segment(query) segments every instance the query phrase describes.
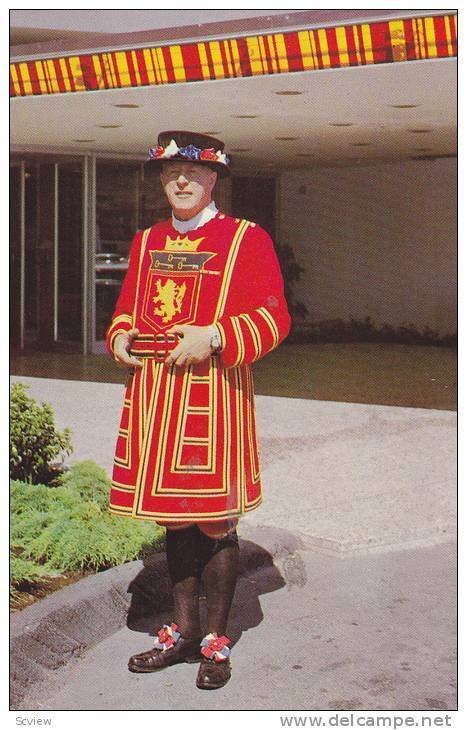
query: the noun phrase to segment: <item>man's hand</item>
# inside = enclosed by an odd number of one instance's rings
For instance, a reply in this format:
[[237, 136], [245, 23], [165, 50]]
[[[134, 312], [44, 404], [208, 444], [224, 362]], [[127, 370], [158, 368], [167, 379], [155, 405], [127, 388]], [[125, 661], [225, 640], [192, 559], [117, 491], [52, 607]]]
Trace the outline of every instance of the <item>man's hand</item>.
[[210, 356], [212, 352], [210, 344], [212, 333], [209, 326], [181, 325], [176, 325], [166, 331], [168, 333], [176, 333], [182, 335], [183, 337], [178, 344], [165, 360], [165, 365], [170, 365], [174, 363], [178, 366], [186, 366], [201, 362]]
[[129, 355], [133, 340], [138, 336], [140, 330], [133, 328], [126, 333], [122, 333], [116, 336], [113, 347], [114, 357], [117, 363], [128, 369], [141, 368], [142, 364], [141, 360]]

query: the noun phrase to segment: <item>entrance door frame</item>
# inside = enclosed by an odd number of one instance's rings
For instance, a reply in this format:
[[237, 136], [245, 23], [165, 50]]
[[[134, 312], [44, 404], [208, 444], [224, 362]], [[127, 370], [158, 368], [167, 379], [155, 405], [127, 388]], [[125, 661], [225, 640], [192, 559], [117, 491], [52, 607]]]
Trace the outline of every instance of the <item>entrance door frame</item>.
[[54, 166], [54, 175], [53, 192], [51, 196], [51, 203], [53, 207], [53, 234], [52, 238], [54, 267], [52, 291], [53, 303], [53, 344], [58, 343], [58, 314], [59, 302], [58, 279], [59, 214], [58, 207], [59, 175], [60, 161], [65, 162], [67, 158], [80, 159], [82, 166], [82, 176], [83, 190], [82, 213], [83, 269], [81, 273], [82, 287], [82, 314], [83, 320], [81, 346], [83, 354], [89, 353], [89, 298], [88, 281], [90, 266], [89, 261], [93, 238], [91, 227], [93, 223], [92, 214], [93, 201], [89, 193], [92, 176], [92, 161], [89, 154], [81, 154], [74, 152], [65, 153], [57, 151], [46, 154], [42, 152], [15, 150], [11, 166], [18, 167], [20, 171], [18, 208], [17, 213], [19, 217], [19, 253], [20, 257], [19, 272], [19, 332], [18, 345], [22, 351], [25, 346], [25, 317], [26, 297], [25, 284], [26, 230], [26, 167], [39, 159]]

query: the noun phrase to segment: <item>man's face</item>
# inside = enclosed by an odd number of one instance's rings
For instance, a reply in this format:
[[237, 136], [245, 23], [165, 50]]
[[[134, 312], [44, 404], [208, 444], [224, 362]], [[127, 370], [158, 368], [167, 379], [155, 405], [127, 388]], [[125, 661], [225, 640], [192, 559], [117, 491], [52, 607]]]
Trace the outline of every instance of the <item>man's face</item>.
[[165, 193], [177, 219], [187, 220], [193, 217], [210, 203], [212, 191], [217, 178], [217, 173], [207, 166], [190, 162], [176, 161], [163, 163], [161, 175], [161, 180]]

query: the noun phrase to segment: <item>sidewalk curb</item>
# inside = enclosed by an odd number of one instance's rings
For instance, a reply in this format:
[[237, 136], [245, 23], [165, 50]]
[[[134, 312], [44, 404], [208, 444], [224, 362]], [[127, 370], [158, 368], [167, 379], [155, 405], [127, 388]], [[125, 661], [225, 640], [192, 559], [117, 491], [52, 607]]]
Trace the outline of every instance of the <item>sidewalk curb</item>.
[[[10, 619], [11, 661], [10, 693], [11, 709], [15, 709], [32, 687], [47, 680], [48, 675], [112, 634], [131, 621], [150, 614], [164, 611], [171, 606], [171, 587], [165, 553], [156, 553], [146, 560], [133, 561], [84, 578], [73, 585], [67, 586], [19, 612], [12, 614]], [[304, 547], [300, 540], [287, 531], [269, 527], [256, 527], [245, 524], [241, 526], [239, 576], [273, 565], [274, 560], [283, 558]], [[137, 616], [132, 609], [132, 599], [137, 596], [139, 608]], [[148, 574], [151, 578], [149, 585], [153, 587], [148, 589]]]

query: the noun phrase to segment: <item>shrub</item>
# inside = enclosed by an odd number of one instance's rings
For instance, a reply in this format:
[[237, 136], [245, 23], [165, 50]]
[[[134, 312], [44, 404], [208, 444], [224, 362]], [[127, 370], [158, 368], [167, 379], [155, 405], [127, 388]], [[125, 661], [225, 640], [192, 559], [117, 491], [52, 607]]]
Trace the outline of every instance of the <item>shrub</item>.
[[52, 462], [61, 455], [72, 453], [71, 438], [71, 431], [66, 427], [62, 433], [56, 430], [53, 410], [49, 404], [45, 403], [39, 404], [32, 398], [27, 395], [27, 386], [21, 383], [16, 383], [11, 387], [10, 406], [10, 476], [14, 479], [18, 479], [34, 484], [42, 482], [47, 483], [52, 479], [56, 472]]
[[51, 576], [51, 573], [43, 567], [21, 557], [12, 550], [10, 552], [10, 596], [14, 599], [18, 591], [26, 590], [35, 585], [43, 579]]
[[144, 553], [159, 548], [165, 530], [151, 522], [132, 520], [109, 514], [107, 507], [110, 483], [105, 473], [98, 465], [88, 461], [74, 465], [69, 472], [60, 479], [60, 485], [53, 489], [45, 485], [32, 485], [17, 481], [11, 481], [11, 543], [23, 560], [28, 559], [48, 572], [86, 570], [98, 571], [139, 557]]
[[284, 280], [284, 293], [288, 306], [289, 311], [293, 318], [297, 318], [301, 320], [305, 319], [308, 313], [308, 309], [303, 302], [296, 302], [293, 289], [294, 282], [299, 281], [302, 274], [305, 270], [296, 260], [294, 251], [291, 246], [284, 244], [280, 244], [276, 242], [275, 246]]
[[88, 460], [77, 463], [67, 472], [59, 478], [59, 484], [69, 488], [79, 495], [83, 500], [96, 502], [102, 507], [107, 507], [109, 498], [110, 482], [104, 469], [100, 467], [93, 461]]

